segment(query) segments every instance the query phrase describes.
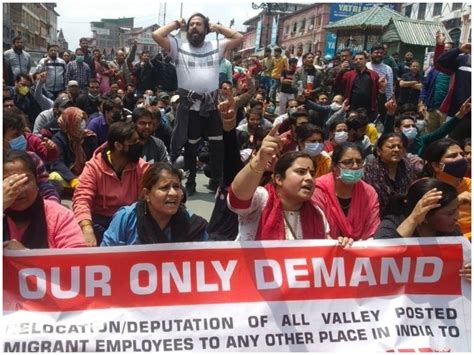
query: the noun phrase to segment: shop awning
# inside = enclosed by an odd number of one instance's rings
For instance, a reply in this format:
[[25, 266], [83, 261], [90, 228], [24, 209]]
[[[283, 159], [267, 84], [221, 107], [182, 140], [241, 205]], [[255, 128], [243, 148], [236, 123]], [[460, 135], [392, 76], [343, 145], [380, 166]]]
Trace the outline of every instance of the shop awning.
[[407, 44], [417, 45], [429, 47], [436, 45], [436, 35], [437, 31], [443, 32], [446, 36], [446, 42], [452, 42], [452, 40], [444, 25], [441, 23], [429, 21], [414, 20], [406, 18], [394, 18], [391, 22], [382, 36], [381, 42], [385, 43], [396, 42], [401, 42]]

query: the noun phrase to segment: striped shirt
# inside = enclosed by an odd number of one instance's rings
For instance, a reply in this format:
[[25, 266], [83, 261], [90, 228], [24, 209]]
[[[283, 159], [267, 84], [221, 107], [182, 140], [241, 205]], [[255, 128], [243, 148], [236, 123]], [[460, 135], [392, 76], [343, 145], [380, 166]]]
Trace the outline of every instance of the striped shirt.
[[189, 91], [193, 91], [199, 94], [210, 93], [218, 89], [219, 81], [219, 73], [220, 61], [223, 56], [228, 40], [227, 39], [221, 40], [205, 41], [201, 47], [192, 47], [190, 43], [181, 41], [179, 38], [168, 36], [170, 43], [170, 57], [174, 58], [178, 83], [178, 87]]
[[386, 85], [385, 89], [385, 93], [387, 100], [391, 98], [393, 95], [394, 88], [393, 71], [391, 67], [383, 63], [377, 64], [373, 64], [372, 62], [368, 62], [366, 65], [367, 68], [374, 71], [378, 74], [380, 78], [385, 77], [387, 82]]

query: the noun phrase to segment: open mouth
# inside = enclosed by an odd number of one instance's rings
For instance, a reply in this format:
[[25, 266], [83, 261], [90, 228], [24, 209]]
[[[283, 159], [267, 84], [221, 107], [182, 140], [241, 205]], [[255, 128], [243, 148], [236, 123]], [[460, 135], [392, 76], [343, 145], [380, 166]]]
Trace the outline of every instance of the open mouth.
[[313, 185], [307, 184], [309, 185], [303, 185], [301, 188], [301, 190], [308, 191], [308, 192], [312, 192]]

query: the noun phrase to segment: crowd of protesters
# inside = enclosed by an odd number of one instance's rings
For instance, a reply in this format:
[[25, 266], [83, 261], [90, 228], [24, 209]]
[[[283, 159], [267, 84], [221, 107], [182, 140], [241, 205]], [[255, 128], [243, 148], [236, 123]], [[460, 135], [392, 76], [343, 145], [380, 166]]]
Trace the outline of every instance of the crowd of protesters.
[[[60, 53], [53, 43], [35, 69], [20, 37], [14, 38], [12, 48], [4, 53], [3, 109], [3, 164], [4, 248], [55, 248], [177, 242], [181, 241], [335, 239], [343, 248], [369, 238], [403, 238], [433, 236], [471, 237], [471, 48], [469, 42], [454, 48], [441, 33], [437, 33], [434, 61], [425, 69], [409, 50], [398, 63], [398, 53], [388, 54], [386, 45], [374, 44], [366, 51], [354, 53], [346, 47], [333, 57], [296, 48], [294, 53], [279, 47], [265, 49], [263, 57], [232, 55], [243, 40], [239, 32], [209, 21], [203, 14], [195, 14], [187, 20], [177, 19], [152, 33], [162, 52], [152, 57], [146, 51], [138, 53], [136, 41], [127, 53], [119, 49], [113, 61], [106, 61], [97, 47], [91, 50], [82, 38], [76, 51]], [[186, 198], [196, 192], [196, 175], [201, 168], [209, 179], [208, 189], [216, 192], [215, 206], [209, 222], [185, 208]], [[181, 27], [187, 32], [187, 42], [169, 35]], [[72, 198], [72, 212], [60, 204], [61, 198]], [[223, 39], [204, 40], [209, 32], [217, 32]], [[462, 272], [470, 275], [470, 264]]]

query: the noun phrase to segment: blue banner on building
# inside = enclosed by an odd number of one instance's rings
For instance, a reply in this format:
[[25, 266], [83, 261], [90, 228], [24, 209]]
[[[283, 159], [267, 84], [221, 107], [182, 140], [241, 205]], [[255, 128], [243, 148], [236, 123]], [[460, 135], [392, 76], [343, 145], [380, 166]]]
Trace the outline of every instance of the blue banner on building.
[[[330, 16], [330, 22], [334, 22], [354, 15], [367, 10], [376, 5], [376, 3], [334, 3], [331, 5]], [[392, 9], [396, 10], [397, 4], [391, 3], [383, 3], [383, 5]]]
[[335, 52], [336, 36], [336, 34], [331, 32], [327, 31], [326, 40], [326, 46], [324, 54], [328, 54], [332, 56], [334, 56]]

